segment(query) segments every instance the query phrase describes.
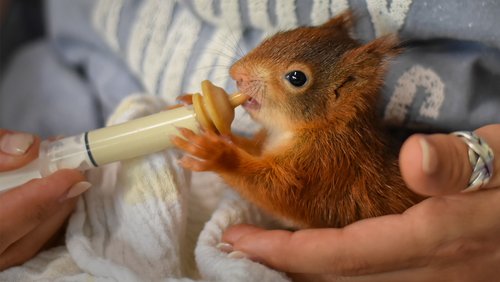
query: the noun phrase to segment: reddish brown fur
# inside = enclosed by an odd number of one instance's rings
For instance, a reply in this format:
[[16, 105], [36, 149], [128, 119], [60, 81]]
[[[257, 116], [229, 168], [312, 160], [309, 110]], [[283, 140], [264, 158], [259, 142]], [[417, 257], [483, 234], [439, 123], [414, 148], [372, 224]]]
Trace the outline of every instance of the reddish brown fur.
[[[198, 158], [184, 158], [183, 165], [194, 170], [211, 170], [220, 174], [226, 182], [243, 196], [263, 209], [284, 219], [290, 220], [300, 227], [341, 227], [360, 219], [394, 213], [400, 213], [421, 199], [407, 189], [399, 173], [397, 158], [381, 128], [375, 110], [387, 58], [398, 54], [397, 41], [394, 37], [384, 37], [362, 46], [347, 34], [353, 19], [350, 13], [346, 13], [321, 26], [300, 28], [273, 36], [233, 65], [230, 73], [238, 83], [241, 90], [261, 103], [260, 110], [249, 110], [250, 114], [265, 127], [255, 143], [234, 136], [233, 144], [210, 132], [198, 135], [183, 129], [184, 136], [189, 140], [174, 139], [176, 145]], [[303, 88], [290, 87], [283, 78], [286, 72], [295, 69], [303, 70], [311, 79]], [[261, 142], [267, 132], [269, 139]]]

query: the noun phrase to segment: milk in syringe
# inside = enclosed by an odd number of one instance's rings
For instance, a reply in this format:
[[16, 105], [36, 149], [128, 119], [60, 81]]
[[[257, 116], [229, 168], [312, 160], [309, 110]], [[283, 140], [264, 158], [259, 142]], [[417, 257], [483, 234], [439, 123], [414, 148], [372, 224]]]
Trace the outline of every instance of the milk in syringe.
[[169, 136], [178, 135], [177, 127], [185, 127], [197, 132], [200, 127], [209, 129], [222, 134], [229, 134], [231, 129], [231, 123], [234, 118], [234, 108], [247, 100], [247, 96], [239, 93], [228, 96], [223, 89], [214, 85], [210, 81], [206, 80], [201, 83], [203, 96], [197, 93], [192, 96], [193, 104], [179, 107], [123, 123], [90, 131], [77, 135], [53, 141], [43, 141], [40, 147], [39, 158], [25, 167], [12, 171], [0, 173], [0, 191], [7, 190], [22, 184], [31, 179], [46, 176], [60, 169], [72, 169], [85, 170], [117, 161], [124, 160], [161, 151], [172, 146]]

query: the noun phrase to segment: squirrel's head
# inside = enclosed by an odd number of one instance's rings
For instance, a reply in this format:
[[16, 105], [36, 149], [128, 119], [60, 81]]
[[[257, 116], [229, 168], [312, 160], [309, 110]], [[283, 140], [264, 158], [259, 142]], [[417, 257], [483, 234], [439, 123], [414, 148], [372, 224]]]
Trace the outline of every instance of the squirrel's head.
[[399, 53], [398, 40], [393, 36], [383, 37], [363, 45], [351, 37], [351, 30], [353, 23], [353, 14], [348, 11], [319, 26], [311, 27], [300, 27], [292, 30], [280, 32], [267, 39], [232, 66], [230, 72], [240, 91], [252, 97], [244, 106], [253, 118], [267, 127], [279, 127], [290, 130], [297, 126], [303, 126], [319, 121], [335, 122], [352, 119], [366, 111], [374, 111], [386, 66], [387, 59]]

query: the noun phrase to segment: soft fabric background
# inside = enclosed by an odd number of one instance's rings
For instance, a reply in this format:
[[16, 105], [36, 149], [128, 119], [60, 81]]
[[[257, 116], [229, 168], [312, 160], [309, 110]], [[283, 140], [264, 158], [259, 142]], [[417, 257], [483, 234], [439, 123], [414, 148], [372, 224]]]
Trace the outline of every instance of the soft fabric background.
[[[223, 232], [228, 226], [239, 223], [249, 223], [265, 226], [273, 226], [273, 221], [226, 187], [215, 175], [207, 173], [199, 174], [193, 178], [177, 165], [178, 152], [168, 151], [109, 165], [87, 172], [87, 178], [94, 185], [79, 201], [76, 209], [70, 219], [66, 236], [66, 246], [46, 251], [19, 267], [13, 267], [0, 273], [0, 281], [191, 281], [195, 280], [210, 281], [260, 281], [265, 282], [288, 281], [285, 275], [245, 259], [230, 259], [216, 248]], [[124, 100], [109, 120], [110, 125], [159, 111], [165, 104], [160, 98], [149, 95], [136, 95]]]
[[[7, 67], [0, 83], [0, 126], [38, 133], [43, 136], [76, 134], [87, 130], [156, 112], [183, 93], [198, 91], [201, 80], [208, 79], [232, 92], [235, 88], [227, 73], [230, 64], [272, 32], [301, 25], [318, 24], [349, 7], [353, 8], [360, 17], [354, 33], [362, 42], [396, 31], [408, 47], [407, 51], [393, 62], [382, 92], [380, 114], [387, 121], [398, 127], [426, 130], [472, 129], [488, 123], [500, 122], [500, 50], [500, 2], [496, 1], [329, 0], [286, 1], [282, 0], [239, 1], [89, 0], [50, 0], [46, 2], [47, 37], [20, 50]], [[247, 260], [231, 260], [215, 248], [224, 229], [233, 223], [246, 222], [267, 226], [270, 219], [233, 193], [213, 173], [189, 174], [176, 165], [177, 152], [169, 151], [108, 166], [89, 172], [88, 176], [94, 185], [81, 199], [68, 227], [66, 246], [44, 252], [24, 265], [0, 273], [0, 281], [160, 281], [201, 279], [211, 281], [287, 281], [283, 275]], [[256, 127], [239, 108], [233, 130], [250, 134]]]
[[359, 16], [355, 34], [360, 39], [366, 41], [387, 33], [398, 32], [409, 48], [406, 53], [395, 60], [388, 75], [382, 99], [381, 116], [398, 126], [445, 131], [475, 128], [488, 123], [499, 122], [500, 90], [500, 2], [493, 0], [480, 1], [344, 0], [305, 0], [301, 1], [279, 0], [237, 1], [211, 0], [170, 1], [106, 0], [49, 0], [46, 13], [48, 38], [26, 47], [10, 64], [0, 85], [0, 126], [39, 133], [44, 136], [64, 134], [74, 134], [101, 126], [121, 100], [132, 93], [141, 92], [163, 97], [170, 102], [181, 93], [198, 91], [200, 80], [209, 79], [230, 91], [234, 89], [234, 83], [230, 81], [227, 71], [232, 62], [274, 31], [299, 25], [319, 24], [348, 7], [354, 9]]

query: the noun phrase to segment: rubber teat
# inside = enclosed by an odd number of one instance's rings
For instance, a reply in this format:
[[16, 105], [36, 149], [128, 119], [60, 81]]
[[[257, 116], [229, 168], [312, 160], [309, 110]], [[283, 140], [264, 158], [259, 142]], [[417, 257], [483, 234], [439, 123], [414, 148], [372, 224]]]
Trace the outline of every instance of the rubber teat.
[[203, 96], [196, 92], [193, 96], [193, 105], [198, 122], [207, 129], [215, 131], [223, 135], [229, 135], [231, 132], [231, 124], [234, 118], [234, 108], [244, 103], [249, 97], [242, 93], [235, 93], [231, 95], [227, 94], [224, 89], [216, 86], [206, 79], [201, 84]]

